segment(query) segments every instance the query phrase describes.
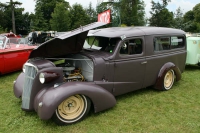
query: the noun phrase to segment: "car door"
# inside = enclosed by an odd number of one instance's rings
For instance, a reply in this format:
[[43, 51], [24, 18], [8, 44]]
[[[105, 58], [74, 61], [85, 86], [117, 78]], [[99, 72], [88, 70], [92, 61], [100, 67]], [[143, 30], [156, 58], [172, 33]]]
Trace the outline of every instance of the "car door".
[[114, 91], [114, 95], [118, 95], [126, 93], [132, 91], [142, 88], [143, 83], [145, 74], [145, 70], [146, 64], [144, 46], [145, 48], [144, 42], [144, 38], [142, 37], [136, 37], [138, 38], [133, 38], [122, 41], [118, 49], [119, 49], [118, 56], [116, 54], [116, 58], [114, 62]]

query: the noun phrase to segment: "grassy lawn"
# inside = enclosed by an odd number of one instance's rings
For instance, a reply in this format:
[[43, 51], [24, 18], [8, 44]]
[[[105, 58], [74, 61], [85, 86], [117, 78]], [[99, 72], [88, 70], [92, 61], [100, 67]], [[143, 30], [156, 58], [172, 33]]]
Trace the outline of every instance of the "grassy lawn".
[[125, 133], [138, 133], [140, 132], [145, 133], [149, 132], [156, 133], [199, 133], [200, 131], [200, 67], [196, 66], [186, 66], [186, 70], [182, 75], [181, 81], [175, 83], [172, 89], [168, 91], [157, 91], [152, 88], [147, 88], [117, 97], [117, 105], [110, 109], [99, 113], [95, 113], [91, 112], [87, 118], [80, 122], [73, 125], [65, 126], [58, 126], [51, 120], [46, 121], [40, 120], [36, 113], [37, 112], [25, 112], [21, 110], [21, 101], [14, 96], [13, 91], [13, 82], [20, 72], [17, 72], [1, 76], [0, 77], [0, 133], [9, 133], [13, 132], [18, 133], [33, 133], [31, 132], [46, 133], [56, 132], [61, 133], [61, 132], [72, 133], [118, 133], [116, 132]]

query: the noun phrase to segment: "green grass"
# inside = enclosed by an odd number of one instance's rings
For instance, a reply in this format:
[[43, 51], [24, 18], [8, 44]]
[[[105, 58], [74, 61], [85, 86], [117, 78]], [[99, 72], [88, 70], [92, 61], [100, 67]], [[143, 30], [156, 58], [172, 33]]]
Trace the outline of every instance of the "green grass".
[[31, 133], [33, 132], [46, 133], [60, 132], [73, 133], [141, 133], [200, 133], [200, 67], [196, 66], [186, 66], [186, 69], [182, 75], [182, 79], [178, 82], [176, 82], [171, 90], [167, 91], [157, 91], [151, 88], [147, 88], [123, 95], [117, 97], [117, 105], [111, 109], [98, 113], [90, 112], [87, 118], [80, 122], [73, 125], [65, 126], [58, 126], [51, 120], [46, 121], [40, 120], [36, 113], [37, 112], [25, 112], [21, 110], [21, 101], [14, 96], [13, 91], [13, 82], [20, 72], [17, 72], [1, 76], [0, 77], [0, 132], [5, 133]]

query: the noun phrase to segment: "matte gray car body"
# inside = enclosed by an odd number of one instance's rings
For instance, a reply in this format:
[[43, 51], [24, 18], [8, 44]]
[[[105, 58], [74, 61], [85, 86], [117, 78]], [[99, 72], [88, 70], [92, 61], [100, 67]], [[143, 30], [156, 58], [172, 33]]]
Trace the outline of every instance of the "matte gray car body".
[[[177, 81], [181, 79], [181, 74], [184, 70], [186, 57], [185, 32], [176, 29], [155, 27], [128, 27], [124, 28], [120, 27], [107, 28], [92, 30], [88, 33], [89, 30], [99, 26], [105, 25], [102, 23], [94, 23], [62, 35], [42, 44], [30, 54], [30, 59], [27, 63], [32, 64], [37, 70], [32, 80], [31, 81], [30, 94], [22, 94], [26, 91], [25, 78], [26, 72], [19, 75], [14, 85], [14, 93], [17, 98], [22, 97], [23, 101], [23, 95], [29, 95], [29, 103], [25, 103], [22, 107], [23, 110], [35, 110], [38, 114], [40, 118], [46, 120], [51, 118], [59, 104], [68, 97], [78, 94], [86, 96], [91, 100], [94, 106], [94, 111], [97, 112], [113, 107], [116, 103], [115, 96], [121, 95], [133, 91], [150, 86], [155, 86], [156, 89], [163, 90], [164, 79], [166, 74], [169, 70], [173, 70]], [[108, 52], [103, 50], [89, 49], [83, 49], [84, 43], [87, 37], [87, 33], [91, 37], [102, 38], [106, 40], [116, 39], [117, 40], [113, 49]], [[63, 81], [63, 78], [68, 79], [64, 76], [65, 74], [64, 69], [68, 63], [71, 63], [73, 67], [82, 69], [82, 75], [87, 78], [82, 82], [69, 82]], [[155, 51], [155, 40], [161, 37], [161, 41], [172, 43], [174, 37], [178, 37], [175, 40], [178, 47], [180, 43], [182, 43], [181, 47], [172, 48], [176, 45], [171, 45], [167, 50]], [[137, 54], [122, 54], [121, 52], [122, 48], [126, 48], [138, 42], [131, 43], [132, 40], [138, 40], [142, 48], [142, 50]], [[44, 72], [55, 73], [60, 76], [49, 83], [41, 84], [39, 80], [39, 75]], [[65, 62], [61, 66], [53, 64], [52, 61], [63, 59]], [[124, 46], [127, 42], [131, 45]], [[29, 69], [27, 65], [27, 72]]]

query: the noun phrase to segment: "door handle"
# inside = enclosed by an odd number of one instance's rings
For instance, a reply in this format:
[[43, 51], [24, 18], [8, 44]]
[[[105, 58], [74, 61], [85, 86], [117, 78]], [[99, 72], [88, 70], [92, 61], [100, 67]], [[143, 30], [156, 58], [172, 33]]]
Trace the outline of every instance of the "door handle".
[[146, 64], [148, 62], [146, 61], [142, 62], [140, 63], [142, 64]]

